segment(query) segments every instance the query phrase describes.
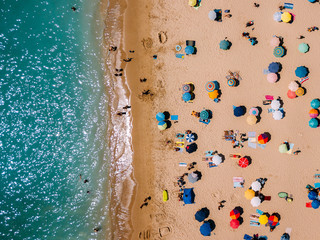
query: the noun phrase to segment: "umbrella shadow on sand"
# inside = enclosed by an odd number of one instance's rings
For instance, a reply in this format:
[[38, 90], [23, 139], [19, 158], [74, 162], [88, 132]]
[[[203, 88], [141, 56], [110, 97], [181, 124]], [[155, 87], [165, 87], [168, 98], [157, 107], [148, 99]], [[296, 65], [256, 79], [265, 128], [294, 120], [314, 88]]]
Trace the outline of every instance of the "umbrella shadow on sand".
[[242, 207], [241, 206], [238, 206], [234, 208], [239, 211], [239, 212], [241, 216], [244, 212]]
[[224, 155], [220, 153], [221, 154], [216, 154], [221, 157], [222, 162], [221, 162], [222, 164], [225, 160], [225, 156]]
[[268, 138], [268, 142], [272, 141], [271, 140], [271, 134], [268, 132], [264, 132], [264, 134], [266, 134]]
[[259, 112], [257, 116], [256, 115], [257, 121], [256, 123], [259, 123], [261, 121], [261, 117], [262, 111], [263, 111], [261, 107], [257, 106], [256, 108], [257, 108]]
[[276, 213], [271, 214], [277, 217], [280, 222], [281, 218], [281, 217], [279, 213], [275, 212]]

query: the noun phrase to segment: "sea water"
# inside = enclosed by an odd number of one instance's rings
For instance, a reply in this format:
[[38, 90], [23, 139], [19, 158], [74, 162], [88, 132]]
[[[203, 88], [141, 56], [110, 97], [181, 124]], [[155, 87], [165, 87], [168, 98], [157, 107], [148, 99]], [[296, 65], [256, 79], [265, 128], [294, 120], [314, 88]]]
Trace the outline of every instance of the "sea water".
[[[109, 219], [107, 215], [108, 207], [108, 168], [109, 164], [107, 129], [108, 99], [104, 82], [104, 63], [101, 51], [103, 21], [99, 20], [99, 0], [0, 0], [0, 91], [0, 172], [0, 239], [28, 239], [33, 240], [42, 239], [103, 239]], [[94, 227], [101, 228], [101, 232], [94, 233]], [[72, 6], [76, 7], [76, 11], [71, 10]]]

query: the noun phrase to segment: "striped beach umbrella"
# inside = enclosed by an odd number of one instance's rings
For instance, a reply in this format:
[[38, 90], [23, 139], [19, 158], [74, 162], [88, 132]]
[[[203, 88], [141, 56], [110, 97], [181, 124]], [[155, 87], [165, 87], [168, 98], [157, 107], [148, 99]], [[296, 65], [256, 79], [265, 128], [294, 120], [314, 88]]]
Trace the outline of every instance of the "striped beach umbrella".
[[232, 79], [229, 79], [227, 83], [228, 85], [228, 86], [232, 87], [235, 86], [236, 82], [235, 80], [231, 78]]
[[231, 212], [230, 210], [230, 215], [231, 219], [238, 219], [240, 216], [240, 211], [235, 208], [235, 210], [234, 208]]
[[242, 158], [240, 158], [238, 164], [240, 167], [245, 168], [248, 166], [249, 166], [249, 162], [248, 158], [244, 157]]
[[271, 215], [268, 219], [268, 224], [271, 226], [276, 226], [278, 224], [279, 220], [277, 216], [273, 215]]
[[285, 49], [281, 46], [277, 46], [279, 47], [275, 47], [273, 53], [274, 56], [279, 58], [284, 56], [285, 54]]
[[299, 87], [295, 92], [297, 96], [303, 96], [305, 94], [305, 90], [301, 87]]
[[209, 92], [211, 92], [215, 90], [215, 83], [214, 85], [213, 81], [208, 81], [205, 86], [206, 90]]
[[311, 118], [315, 118], [318, 117], [319, 113], [319, 110], [317, 109], [313, 109], [313, 108], [309, 111], [309, 115]]
[[190, 84], [184, 84], [182, 87], [182, 91], [185, 92], [190, 92], [191, 91], [191, 87]]
[[187, 92], [183, 94], [182, 97], [183, 101], [187, 102], [191, 100], [192, 97], [190, 93], [188, 92]]
[[258, 108], [253, 107], [253, 109], [252, 107], [249, 111], [249, 114], [252, 115], [258, 116], [259, 115], [259, 111]]
[[266, 144], [269, 140], [269, 138], [267, 134], [263, 133], [264, 134], [260, 134], [258, 137], [258, 143], [261, 144]]
[[206, 110], [204, 110], [200, 112], [200, 118], [204, 120], [207, 120], [209, 117], [209, 112]]
[[161, 131], [166, 129], [167, 127], [167, 123], [164, 121], [162, 121], [158, 123], [158, 127], [160, 131], [161, 129]]
[[192, 134], [187, 134], [186, 137], [186, 141], [190, 143], [194, 141], [195, 139], [195, 138], [194, 134], [190, 133]]

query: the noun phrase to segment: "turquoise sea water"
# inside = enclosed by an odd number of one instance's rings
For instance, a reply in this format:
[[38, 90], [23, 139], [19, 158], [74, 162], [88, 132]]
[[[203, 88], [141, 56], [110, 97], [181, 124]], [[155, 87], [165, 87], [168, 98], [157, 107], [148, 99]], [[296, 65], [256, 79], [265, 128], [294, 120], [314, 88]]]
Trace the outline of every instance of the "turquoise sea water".
[[[100, 54], [102, 23], [98, 15], [99, 0], [47, 0], [0, 0], [0, 17], [1, 21], [0, 38], [0, 150], [0, 189], [0, 239], [93, 239], [100, 238], [107, 223], [107, 199], [108, 153], [106, 143], [107, 120], [107, 99], [103, 76], [103, 60]], [[102, 227], [101, 233], [93, 233], [93, 227]], [[77, 8], [76, 13], [71, 10], [72, 6]], [[88, 179], [89, 183], [83, 183], [84, 179]], [[78, 175], [82, 174], [82, 181]]]

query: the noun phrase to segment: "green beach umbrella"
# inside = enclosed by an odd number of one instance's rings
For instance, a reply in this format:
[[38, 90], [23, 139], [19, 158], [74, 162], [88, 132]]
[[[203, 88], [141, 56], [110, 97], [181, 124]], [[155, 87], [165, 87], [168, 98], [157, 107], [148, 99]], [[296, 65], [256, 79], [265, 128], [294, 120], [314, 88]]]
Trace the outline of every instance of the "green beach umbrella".
[[320, 106], [320, 100], [318, 99], [313, 99], [311, 102], [311, 107], [315, 109], [319, 108]]
[[287, 153], [288, 151], [288, 149], [287, 144], [284, 143], [280, 145], [279, 148], [279, 152], [282, 153]]
[[163, 121], [162, 121], [158, 123], [158, 127], [160, 131], [161, 129], [161, 131], [166, 129], [167, 127], [167, 123]]
[[207, 120], [209, 118], [209, 114], [208, 111], [204, 110], [200, 112], [200, 118], [204, 120]]
[[230, 42], [226, 40], [222, 40], [219, 45], [220, 47], [220, 49], [224, 50], [228, 50], [230, 47], [231, 42], [230, 44]]
[[319, 120], [316, 118], [311, 118], [309, 122], [309, 126], [312, 128], [317, 128], [319, 125]]
[[303, 53], [305, 53], [309, 51], [309, 45], [305, 43], [300, 43], [302, 44], [299, 44], [298, 50]]

